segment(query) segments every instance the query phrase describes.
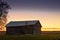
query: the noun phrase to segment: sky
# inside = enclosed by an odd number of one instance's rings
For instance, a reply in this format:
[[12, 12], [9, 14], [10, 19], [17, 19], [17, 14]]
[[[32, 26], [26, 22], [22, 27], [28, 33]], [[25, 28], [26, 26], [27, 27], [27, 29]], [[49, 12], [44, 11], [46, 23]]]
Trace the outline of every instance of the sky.
[[29, 20], [39, 20], [42, 26], [42, 31], [60, 31], [60, 0], [6, 0], [10, 6], [12, 8], [9, 10], [8, 17], [8, 22], [13, 21], [21, 21], [24, 20], [22, 21]]

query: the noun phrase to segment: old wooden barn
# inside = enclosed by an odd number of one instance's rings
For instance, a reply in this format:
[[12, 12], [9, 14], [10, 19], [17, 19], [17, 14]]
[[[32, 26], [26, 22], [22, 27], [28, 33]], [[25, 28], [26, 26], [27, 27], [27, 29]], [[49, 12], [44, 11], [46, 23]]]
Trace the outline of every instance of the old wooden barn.
[[40, 34], [41, 32], [41, 27], [42, 27], [39, 21], [40, 20], [34, 20], [32, 21], [12, 21], [6, 25], [6, 34], [16, 34], [14, 35], [18, 34], [16, 35], [21, 34]]

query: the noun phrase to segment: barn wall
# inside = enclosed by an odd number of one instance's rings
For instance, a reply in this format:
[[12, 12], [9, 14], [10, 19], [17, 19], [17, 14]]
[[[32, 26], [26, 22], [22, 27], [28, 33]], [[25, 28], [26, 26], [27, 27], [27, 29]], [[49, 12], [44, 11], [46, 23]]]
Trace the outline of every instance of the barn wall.
[[9, 34], [24, 34], [23, 29], [20, 27], [7, 27], [7, 29], [6, 33]]
[[33, 25], [29, 25], [27, 30], [28, 32], [26, 33], [30, 34], [33, 34]]
[[6, 35], [7, 34], [12, 34], [16, 33], [15, 30], [15, 28], [11, 27], [7, 27]]
[[7, 27], [6, 30], [7, 28], [6, 34], [33, 34], [33, 28], [32, 30], [33, 26], [28, 25], [30, 26], [26, 26], [18, 27]]
[[34, 34], [38, 34], [38, 36], [41, 32], [41, 28], [39, 24], [35, 24], [34, 29]]

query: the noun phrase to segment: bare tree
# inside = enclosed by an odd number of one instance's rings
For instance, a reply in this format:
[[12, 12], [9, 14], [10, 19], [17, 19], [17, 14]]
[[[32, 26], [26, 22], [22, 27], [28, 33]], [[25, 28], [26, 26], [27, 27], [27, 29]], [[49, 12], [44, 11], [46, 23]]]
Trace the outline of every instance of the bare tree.
[[7, 3], [6, 1], [2, 0], [0, 0], [0, 30], [4, 31], [4, 27], [5, 27], [7, 21], [7, 17], [8, 11], [10, 8], [10, 7]]

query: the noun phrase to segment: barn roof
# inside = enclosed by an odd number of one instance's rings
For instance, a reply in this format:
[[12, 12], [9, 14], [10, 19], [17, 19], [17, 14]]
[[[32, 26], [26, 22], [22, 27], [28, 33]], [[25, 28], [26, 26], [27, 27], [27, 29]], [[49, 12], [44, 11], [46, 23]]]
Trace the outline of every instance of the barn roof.
[[32, 25], [36, 24], [38, 22], [39, 24], [39, 20], [34, 20], [32, 21], [12, 21], [5, 26], [8, 27], [17, 26], [21, 26]]

